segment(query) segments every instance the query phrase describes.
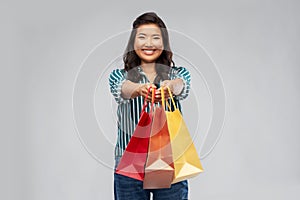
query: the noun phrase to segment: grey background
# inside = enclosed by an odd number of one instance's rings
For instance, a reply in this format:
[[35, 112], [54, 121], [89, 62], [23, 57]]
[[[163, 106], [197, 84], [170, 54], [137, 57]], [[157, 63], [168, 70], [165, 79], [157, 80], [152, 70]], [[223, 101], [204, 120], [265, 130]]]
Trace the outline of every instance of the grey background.
[[[87, 152], [77, 136], [73, 119], [72, 104], [73, 85], [81, 64], [91, 50], [98, 44], [112, 35], [129, 29], [133, 20], [144, 11], [155, 11], [166, 23], [168, 27], [185, 33], [203, 44], [217, 65], [224, 82], [227, 98], [227, 114], [222, 136], [213, 152], [202, 161], [206, 172], [190, 180], [190, 198], [215, 200], [234, 199], [300, 199], [299, 124], [299, 52], [300, 18], [298, 1], [236, 0], [220, 1], [186, 1], [182, 2], [168, 1], [135, 1], [109, 2], [89, 1], [82, 2], [66, 1], [12, 1], [1, 2], [1, 86], [2, 142], [1, 199], [43, 200], [52, 199], [112, 199], [112, 170], [103, 166]], [[109, 51], [115, 55], [123, 51], [124, 45], [116, 46]], [[192, 105], [185, 101], [186, 115], [192, 115]], [[112, 154], [108, 150], [106, 156], [110, 159]]]

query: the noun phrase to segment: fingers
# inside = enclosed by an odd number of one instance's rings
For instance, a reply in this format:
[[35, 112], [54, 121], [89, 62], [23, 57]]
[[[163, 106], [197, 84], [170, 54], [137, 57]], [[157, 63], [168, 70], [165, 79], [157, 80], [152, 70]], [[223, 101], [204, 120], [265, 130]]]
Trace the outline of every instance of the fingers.
[[162, 93], [163, 91], [164, 97], [164, 99], [168, 99], [170, 96], [167, 88], [165, 88], [162, 90], [162, 88], [160, 88], [156, 90], [154, 102], [161, 102], [162, 100]]
[[141, 95], [144, 99], [145, 98], [146, 101], [151, 102], [152, 100], [152, 93], [154, 88], [155, 88], [157, 87], [153, 84], [144, 84], [141, 89]]
[[151, 92], [153, 88], [155, 88], [157, 87], [153, 84], [145, 84], [145, 87], [147, 87], [147, 89], [151, 88], [150, 90]]
[[[169, 80], [165, 80], [160, 84], [162, 87], [158, 89], [155, 90], [154, 99], [154, 101], [155, 103], [163, 101], [162, 100], [162, 92], [163, 92], [165, 100], [166, 98], [167, 100], [170, 96], [169, 92], [167, 87], [170, 82]], [[142, 95], [144, 99], [145, 98], [146, 101], [151, 102], [152, 100], [152, 96], [153, 88], [158, 88], [153, 84], [144, 84], [141, 89], [141, 97]], [[149, 95], [148, 92], [148, 90], [149, 91]], [[148, 97], [147, 95], [148, 94]]]
[[175, 80], [166, 80], [162, 82], [161, 86], [163, 86], [165, 90], [168, 90], [168, 87], [170, 89], [171, 93], [173, 93], [174, 87], [174, 82], [173, 81]]

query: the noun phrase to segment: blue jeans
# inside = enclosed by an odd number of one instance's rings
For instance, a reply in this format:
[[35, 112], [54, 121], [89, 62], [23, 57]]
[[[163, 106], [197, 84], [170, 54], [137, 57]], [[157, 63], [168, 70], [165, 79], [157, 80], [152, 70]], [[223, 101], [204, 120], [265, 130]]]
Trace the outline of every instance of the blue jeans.
[[[188, 181], [186, 180], [176, 183], [171, 185], [171, 188], [157, 189], [143, 189], [143, 182], [135, 179], [118, 174], [114, 173], [114, 196], [115, 200], [150, 200], [150, 194], [151, 192], [153, 196], [153, 200], [187, 200], [188, 198]], [[120, 158], [121, 157], [116, 157], [115, 162], [115, 169], [119, 162]]]

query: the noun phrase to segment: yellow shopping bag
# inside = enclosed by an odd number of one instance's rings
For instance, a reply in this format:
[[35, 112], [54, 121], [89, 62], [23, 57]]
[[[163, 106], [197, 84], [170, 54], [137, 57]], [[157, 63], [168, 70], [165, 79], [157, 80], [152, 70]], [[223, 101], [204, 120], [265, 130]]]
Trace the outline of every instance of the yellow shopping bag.
[[[187, 127], [179, 109], [177, 108], [175, 103], [171, 92], [169, 87], [167, 87], [172, 103], [174, 107], [174, 111], [172, 111], [170, 106], [164, 97], [164, 91], [161, 92], [162, 96], [162, 102], [163, 108], [166, 108], [165, 103], [168, 105], [169, 111], [166, 110], [167, 123], [168, 125], [171, 142], [172, 151], [174, 167], [175, 168], [174, 175], [172, 183], [174, 183], [194, 177], [204, 171], [197, 152]], [[163, 88], [160, 89], [163, 90]]]

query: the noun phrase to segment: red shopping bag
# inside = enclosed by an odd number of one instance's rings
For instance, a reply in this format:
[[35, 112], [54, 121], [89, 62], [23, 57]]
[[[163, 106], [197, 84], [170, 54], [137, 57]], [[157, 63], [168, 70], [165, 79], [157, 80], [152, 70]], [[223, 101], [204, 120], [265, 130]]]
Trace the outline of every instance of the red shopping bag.
[[[124, 152], [116, 169], [116, 173], [139, 180], [144, 180], [144, 169], [147, 156], [149, 141], [152, 119], [152, 113], [154, 101], [155, 87], [152, 90], [152, 100], [149, 114], [144, 110], [148, 104], [144, 98], [144, 104], [141, 113], [139, 121], [129, 142]], [[147, 98], [150, 92], [151, 86], [148, 90]]]
[[156, 107], [154, 110], [150, 137], [148, 155], [145, 167], [145, 175], [143, 183], [143, 189], [170, 188], [173, 180], [174, 172], [174, 167], [172, 155], [172, 150], [168, 128], [167, 120], [166, 116], [165, 109], [161, 107]]

